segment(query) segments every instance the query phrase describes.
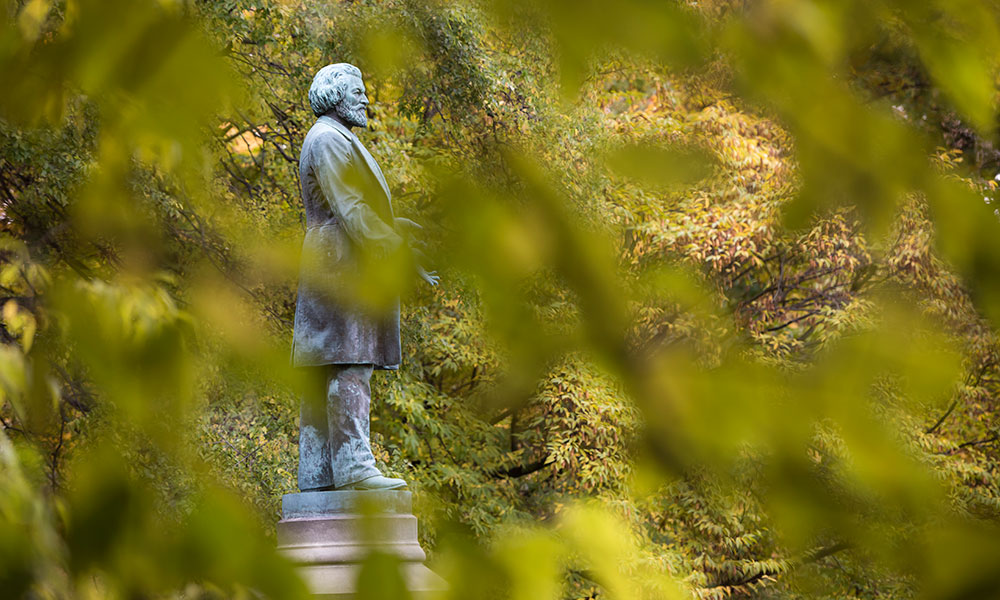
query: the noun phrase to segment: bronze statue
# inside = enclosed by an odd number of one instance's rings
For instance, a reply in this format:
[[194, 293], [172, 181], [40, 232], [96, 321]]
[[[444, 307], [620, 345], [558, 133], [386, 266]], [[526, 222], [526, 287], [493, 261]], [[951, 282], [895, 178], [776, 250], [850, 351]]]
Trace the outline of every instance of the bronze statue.
[[301, 405], [298, 482], [301, 491], [356, 489], [364, 491], [405, 488], [404, 480], [385, 477], [376, 467], [369, 440], [370, 379], [374, 369], [398, 369], [401, 359], [398, 298], [373, 304], [355, 292], [363, 282], [375, 280], [380, 265], [412, 263], [418, 275], [432, 286], [439, 282], [436, 273], [425, 271], [414, 258], [401, 231], [421, 228], [415, 222], [393, 216], [390, 191], [379, 165], [351, 129], [367, 127], [367, 98], [360, 70], [346, 62], [325, 66], [315, 76], [309, 91], [309, 104], [318, 118], [304, 139], [300, 157], [300, 181], [307, 222], [295, 318], [292, 359], [294, 366], [308, 369], [310, 385]]

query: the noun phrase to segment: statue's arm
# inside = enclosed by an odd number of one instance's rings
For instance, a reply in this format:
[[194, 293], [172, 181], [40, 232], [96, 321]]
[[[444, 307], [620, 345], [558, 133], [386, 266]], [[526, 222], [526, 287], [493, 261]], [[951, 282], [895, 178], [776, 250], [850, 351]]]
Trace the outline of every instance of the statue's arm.
[[318, 140], [314, 151], [318, 154], [315, 158], [317, 180], [331, 208], [343, 221], [344, 227], [349, 237], [356, 243], [370, 251], [374, 251], [383, 256], [387, 256], [397, 251], [403, 243], [402, 238], [364, 201], [364, 194], [360, 186], [361, 178], [353, 170], [358, 167], [354, 164], [353, 150], [349, 141], [337, 135], [328, 135]]

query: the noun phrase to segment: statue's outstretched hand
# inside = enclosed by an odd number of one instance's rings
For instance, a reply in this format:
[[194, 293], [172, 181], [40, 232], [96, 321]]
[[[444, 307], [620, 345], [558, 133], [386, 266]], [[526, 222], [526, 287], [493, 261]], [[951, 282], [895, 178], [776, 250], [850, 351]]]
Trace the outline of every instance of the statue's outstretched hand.
[[403, 231], [410, 232], [424, 229], [421, 225], [405, 217], [396, 217], [394, 221], [397, 231]]
[[432, 286], [438, 285], [440, 278], [435, 271], [427, 271], [421, 266], [420, 262], [426, 262], [427, 258], [417, 246], [424, 246], [424, 244], [411, 238], [411, 234], [416, 231], [424, 229], [421, 225], [405, 217], [396, 217], [394, 220], [397, 231], [403, 234], [407, 241], [414, 258], [416, 269], [419, 277]]
[[415, 250], [422, 248], [426, 248], [426, 243], [416, 238], [416, 232], [423, 229], [421, 225], [407, 218], [397, 216], [394, 220], [396, 230], [404, 239], [409, 246]]
[[416, 267], [419, 276], [430, 285], [435, 286], [439, 284], [440, 278], [435, 271], [426, 271], [423, 267], [418, 264]]

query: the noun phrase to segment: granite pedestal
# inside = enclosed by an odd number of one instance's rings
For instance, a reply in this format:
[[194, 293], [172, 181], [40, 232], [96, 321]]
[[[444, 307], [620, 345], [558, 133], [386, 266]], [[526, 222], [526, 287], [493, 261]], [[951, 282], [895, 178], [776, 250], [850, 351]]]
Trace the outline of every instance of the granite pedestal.
[[447, 588], [445, 582], [422, 563], [427, 558], [417, 539], [417, 518], [412, 514], [411, 493], [407, 491], [327, 491], [286, 494], [282, 500], [283, 519], [277, 525], [278, 550], [299, 565], [300, 572], [316, 597], [346, 599], [354, 596], [361, 563], [373, 550], [394, 555], [400, 559], [402, 575], [415, 598], [433, 598], [433, 592]]

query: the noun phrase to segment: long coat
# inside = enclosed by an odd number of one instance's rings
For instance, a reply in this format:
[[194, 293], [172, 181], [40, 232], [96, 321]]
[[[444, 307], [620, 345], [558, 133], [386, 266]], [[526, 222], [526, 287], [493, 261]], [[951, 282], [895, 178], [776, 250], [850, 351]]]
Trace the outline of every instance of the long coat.
[[365, 276], [360, 270], [362, 251], [385, 256], [399, 250], [404, 241], [395, 231], [390, 192], [380, 168], [355, 135], [346, 127], [328, 116], [321, 116], [309, 131], [303, 143], [300, 158], [300, 183], [307, 221], [295, 316], [292, 357], [294, 367], [330, 364], [370, 364], [383, 369], [397, 368], [401, 360], [398, 299], [389, 308], [375, 312], [351, 298], [351, 282]]

